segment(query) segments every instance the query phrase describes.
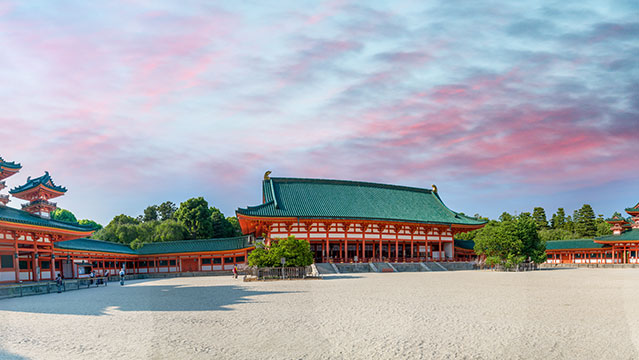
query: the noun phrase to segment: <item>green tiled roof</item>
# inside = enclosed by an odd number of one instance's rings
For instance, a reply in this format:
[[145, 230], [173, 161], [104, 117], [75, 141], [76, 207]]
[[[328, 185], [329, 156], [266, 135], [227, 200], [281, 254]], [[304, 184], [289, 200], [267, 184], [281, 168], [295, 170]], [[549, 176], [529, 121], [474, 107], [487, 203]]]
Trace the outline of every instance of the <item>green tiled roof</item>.
[[474, 250], [474, 246], [475, 244], [473, 240], [462, 240], [454, 239], [454, 246], [470, 250]]
[[619, 235], [608, 235], [594, 238], [597, 241], [613, 242], [618, 241], [639, 241], [639, 229], [632, 229], [623, 232]]
[[607, 246], [603, 244], [594, 243], [593, 239], [576, 239], [574, 240], [567, 240], [547, 241], [546, 246], [546, 250], [552, 250], [585, 249], [599, 249]]
[[14, 169], [20, 169], [22, 168], [21, 164], [13, 162], [9, 162], [5, 161], [1, 156], [0, 158], [0, 172], [2, 172], [2, 167]]
[[20, 210], [6, 206], [0, 206], [0, 220], [5, 221], [40, 226], [76, 231], [89, 232], [95, 230], [90, 226], [84, 226], [51, 219], [46, 219], [22, 210]]
[[28, 178], [26, 184], [22, 185], [10, 190], [9, 193], [13, 194], [18, 193], [37, 187], [38, 185], [42, 185], [50, 189], [60, 192], [65, 192], [68, 190], [64, 187], [55, 185], [48, 172], [46, 171], [44, 175], [37, 178], [31, 179], [31, 177]]
[[69, 250], [94, 251], [127, 254], [135, 255], [136, 252], [126, 245], [116, 243], [84, 238], [62, 241], [54, 243], [54, 247], [58, 249]]
[[606, 222], [618, 222], [622, 221], [626, 222], [628, 221], [624, 218], [619, 216], [616, 216], [611, 218], [605, 219]]
[[55, 247], [61, 249], [108, 252], [138, 255], [152, 255], [178, 253], [218, 251], [236, 250], [251, 247], [249, 243], [249, 236], [242, 236], [240, 237], [213, 239], [189, 240], [151, 243], [145, 244], [137, 250], [133, 250], [127, 245], [91, 239], [83, 238], [59, 242], [55, 243]]
[[324, 219], [353, 219], [410, 222], [437, 224], [482, 225], [487, 222], [459, 214], [447, 208], [436, 193], [431, 190], [411, 187], [352, 181], [313, 179], [283, 178], [271, 178], [263, 181], [264, 204], [256, 206], [236, 209], [237, 214], [260, 217], [286, 217]]
[[191, 240], [164, 242], [160, 242], [144, 244], [141, 248], [137, 249], [136, 253], [140, 255], [145, 255], [173, 253], [200, 252], [235, 250], [250, 247], [248, 240], [249, 236], [242, 236], [240, 237], [213, 239]]

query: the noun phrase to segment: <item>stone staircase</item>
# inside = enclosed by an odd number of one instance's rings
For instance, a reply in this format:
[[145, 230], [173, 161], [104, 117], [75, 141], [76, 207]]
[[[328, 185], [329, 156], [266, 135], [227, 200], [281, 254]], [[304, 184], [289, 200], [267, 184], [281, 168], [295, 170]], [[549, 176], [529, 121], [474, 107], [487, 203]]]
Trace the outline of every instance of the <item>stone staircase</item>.
[[384, 262], [375, 262], [377, 263], [373, 263], [378, 272], [395, 272], [395, 271], [392, 266], [388, 263]]
[[470, 262], [447, 262], [445, 263], [440, 263], [440, 265], [447, 269], [449, 271], [471, 270], [475, 269], [474, 268], [474, 263]]
[[364, 273], [373, 272], [373, 270], [368, 263], [348, 263], [340, 264], [342, 263], [337, 263], [335, 264], [334, 264], [338, 269], [340, 273]]
[[419, 263], [393, 263], [392, 265], [394, 266], [397, 272], [423, 272], [430, 271], [430, 269], [425, 268]]
[[442, 266], [442, 264], [438, 262], [424, 262], [425, 265], [432, 271], [448, 271], [448, 269], [446, 267]]
[[474, 270], [474, 265], [470, 262], [434, 262], [409, 263], [389, 263], [385, 262], [367, 263], [315, 263], [314, 265], [320, 275], [331, 274], [338, 274], [384, 272], [420, 272], [468, 270]]
[[315, 263], [317, 270], [320, 275], [331, 274], [336, 274], [336, 272], [331, 263]]

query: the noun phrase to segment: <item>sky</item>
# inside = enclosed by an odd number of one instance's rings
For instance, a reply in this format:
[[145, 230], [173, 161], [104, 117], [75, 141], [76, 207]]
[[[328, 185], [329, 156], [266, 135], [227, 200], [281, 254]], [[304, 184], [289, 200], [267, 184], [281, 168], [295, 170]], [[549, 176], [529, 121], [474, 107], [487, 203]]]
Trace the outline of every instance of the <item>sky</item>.
[[[0, 157], [23, 164], [21, 172], [5, 180], [10, 189], [49, 170], [56, 184], [68, 187], [66, 196], [56, 199], [59, 207], [104, 224], [120, 213], [138, 216], [146, 206], [170, 200], [177, 204], [191, 197], [202, 196], [229, 217], [237, 208], [261, 204], [261, 181], [267, 169], [276, 177], [347, 179], [430, 188], [435, 183], [443, 200], [452, 210], [495, 218], [504, 211], [519, 213], [541, 205], [549, 216], [562, 206], [569, 214], [586, 202], [605, 217], [639, 203], [639, 3], [635, 1], [360, 1], [106, 1], [0, 1]], [[10, 206], [19, 207], [22, 201], [13, 197]]]

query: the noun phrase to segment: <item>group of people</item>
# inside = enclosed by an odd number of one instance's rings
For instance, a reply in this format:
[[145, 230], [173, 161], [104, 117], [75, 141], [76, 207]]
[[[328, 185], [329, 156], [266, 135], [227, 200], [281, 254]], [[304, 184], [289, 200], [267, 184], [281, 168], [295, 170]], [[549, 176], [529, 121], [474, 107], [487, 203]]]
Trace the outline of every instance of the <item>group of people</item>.
[[[60, 294], [64, 285], [62, 279], [61, 274], [58, 272], [55, 281], [57, 288], [57, 292]], [[96, 285], [105, 284], [105, 286], [110, 272], [109, 270], [105, 270], [102, 278], [97, 279]], [[120, 285], [124, 285], [125, 273], [124, 267], [119, 271], [120, 281]], [[90, 280], [89, 285], [93, 285], [96, 275], [95, 271], [91, 271], [89, 275]]]

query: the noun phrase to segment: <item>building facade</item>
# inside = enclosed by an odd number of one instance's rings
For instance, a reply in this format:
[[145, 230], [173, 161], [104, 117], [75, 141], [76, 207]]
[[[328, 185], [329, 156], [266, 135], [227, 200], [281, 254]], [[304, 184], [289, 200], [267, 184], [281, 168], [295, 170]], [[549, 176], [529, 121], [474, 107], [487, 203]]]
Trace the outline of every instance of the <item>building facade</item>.
[[286, 178], [270, 178], [267, 173], [262, 183], [263, 204], [235, 210], [243, 233], [263, 237], [267, 243], [275, 239], [291, 236], [309, 241], [316, 262], [357, 262], [382, 261], [387, 262], [448, 261], [467, 259], [472, 255], [467, 249], [455, 245], [454, 238], [455, 234], [481, 228], [486, 222], [453, 211], [446, 207], [439, 196], [436, 187], [429, 189], [354, 181]]
[[605, 220], [611, 225], [612, 235], [603, 236], [592, 239], [586, 239], [553, 241], [548, 242], [546, 246], [548, 258], [547, 262], [555, 264], [567, 263], [586, 264], [635, 264], [639, 263], [639, 203], [633, 207], [624, 209], [630, 217], [626, 218], [619, 216]]
[[[39, 178], [28, 178], [26, 183], [8, 191], [14, 197], [28, 201], [21, 210], [5, 206], [10, 200], [8, 195], [0, 195], [0, 284], [34, 281], [51, 281], [59, 274], [68, 279], [88, 277], [92, 271], [99, 276], [110, 274], [116, 275], [123, 267], [127, 274], [227, 271], [237, 265], [241, 267], [246, 265], [248, 253], [254, 248], [252, 236], [248, 236], [220, 239], [190, 240], [147, 244], [135, 250], [126, 245], [87, 239], [96, 229], [80, 225], [51, 219], [49, 214], [58, 206], [48, 200], [64, 194], [68, 189], [54, 184], [49, 172]], [[0, 191], [6, 187], [4, 179], [20, 171], [22, 165], [11, 162], [6, 162], [0, 157]]]

